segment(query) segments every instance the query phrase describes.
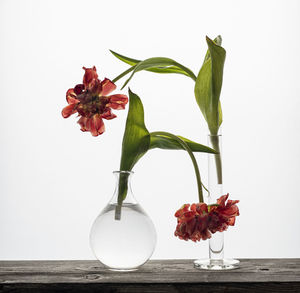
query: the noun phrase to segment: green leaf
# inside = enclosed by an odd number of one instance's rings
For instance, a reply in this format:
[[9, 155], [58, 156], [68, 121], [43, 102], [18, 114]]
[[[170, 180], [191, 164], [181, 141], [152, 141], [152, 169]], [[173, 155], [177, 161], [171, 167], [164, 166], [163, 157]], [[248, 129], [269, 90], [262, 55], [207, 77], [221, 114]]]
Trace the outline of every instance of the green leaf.
[[[182, 74], [188, 76], [189, 76], [189, 74], [177, 66], [171, 66], [167, 67], [157, 67], [145, 69], [146, 70], [151, 72], [167, 74], [165, 73], [173, 73]], [[109, 51], [117, 58], [125, 63], [130, 65], [133, 66], [141, 62], [143, 61], [141, 60], [139, 60], [128, 57], [125, 56], [117, 53], [111, 50]], [[135, 70], [132, 67], [130, 71]]]
[[[149, 150], [150, 140], [150, 136], [144, 122], [144, 112], [143, 105], [139, 97], [135, 94], [129, 89], [129, 107], [123, 140], [122, 145], [122, 150], [120, 168], [121, 171], [131, 171], [134, 166], [141, 157]], [[125, 173], [120, 172], [119, 179], [118, 202], [121, 206], [122, 201], [126, 198], [128, 187], [128, 173], [124, 172]], [[120, 210], [116, 213], [116, 218], [120, 218]]]
[[[221, 46], [222, 42], [222, 38], [220, 35], [216, 37], [213, 41], [213, 42], [219, 46]], [[203, 63], [209, 59], [211, 55], [210, 56], [210, 52], [208, 49]]]
[[190, 69], [175, 61], [169, 58], [159, 57], [150, 58], [143, 61], [127, 57], [110, 50], [113, 55], [120, 60], [132, 66], [132, 67], [128, 69], [115, 78], [112, 82], [115, 82], [132, 71], [133, 71], [131, 75], [127, 80], [122, 87], [122, 90], [126, 86], [131, 79], [135, 73], [140, 71], [145, 70], [158, 73], [174, 73], [186, 75], [196, 81], [196, 77], [194, 73]]
[[134, 69], [131, 75], [127, 80], [122, 87], [122, 89], [125, 87], [134, 75], [136, 73], [143, 70], [152, 69], [158, 67], [167, 67], [173, 65], [177, 66], [178, 67], [183, 70], [186, 74], [194, 80], [196, 80], [196, 78], [194, 74], [191, 70], [171, 59], [162, 57], [153, 57], [155, 58], [150, 58], [140, 62], [134, 66]]
[[133, 59], [125, 56], [113, 51], [114, 50], [109, 50], [115, 57], [124, 62], [127, 64], [131, 65], [131, 66], [135, 65], [140, 62], [141, 62], [141, 60]]
[[206, 36], [206, 40], [208, 45], [208, 51], [205, 57], [204, 62], [200, 70], [196, 80], [195, 87], [195, 94], [196, 100], [207, 122], [211, 134], [216, 135], [220, 126], [222, 122], [222, 112], [220, 102], [219, 102], [222, 85], [224, 64], [226, 55], [226, 51], [219, 44], [221, 44], [221, 37], [219, 36], [214, 42]]
[[[183, 150], [184, 148], [175, 140], [167, 136], [161, 135], [154, 135], [150, 132], [150, 145], [149, 149], [160, 148], [160, 149], [179, 150]], [[177, 136], [181, 139], [187, 143], [187, 144], [193, 152], [199, 152], [212, 153], [216, 154], [217, 152], [211, 148], [201, 144], [199, 144], [181, 136]]]
[[148, 151], [150, 143], [150, 136], [144, 122], [144, 111], [142, 103], [139, 97], [135, 94], [129, 89], [129, 107], [125, 130], [123, 138], [122, 147], [122, 152], [121, 159], [120, 170], [130, 171], [138, 160]]

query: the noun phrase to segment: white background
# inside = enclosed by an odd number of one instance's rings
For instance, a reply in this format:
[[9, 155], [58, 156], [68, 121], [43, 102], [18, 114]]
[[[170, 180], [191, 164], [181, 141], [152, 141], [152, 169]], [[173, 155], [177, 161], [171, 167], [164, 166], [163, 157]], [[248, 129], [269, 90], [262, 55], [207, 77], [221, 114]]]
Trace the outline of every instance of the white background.
[[[115, 182], [111, 171], [118, 169], [124, 128], [127, 111], [115, 111], [119, 118], [106, 122], [106, 133], [96, 138], [80, 131], [75, 117], [63, 119], [60, 112], [66, 104], [65, 91], [81, 81], [83, 74], [82, 66], [96, 66], [101, 78], [113, 78], [128, 67], [110, 55], [109, 48], [136, 59], [158, 56], [170, 57], [189, 67], [197, 74], [207, 49], [205, 35], [213, 38], [221, 33], [227, 54], [221, 98], [223, 109], [224, 192], [230, 192], [232, 199], [240, 199], [240, 214], [235, 226], [225, 233], [225, 255], [232, 257], [300, 257], [299, 214], [300, 134], [299, 130], [300, 84], [299, 79], [300, 57], [300, 1], [291, 1], [61, 1], [8, 1], [0, 0], [0, 107], [1, 111], [0, 178], [0, 259], [94, 259], [88, 241], [90, 225], [112, 196]], [[193, 243], [181, 241], [173, 236], [176, 223], [174, 212], [184, 203], [197, 201], [197, 188], [192, 165], [185, 152], [154, 150], [141, 159], [134, 169], [133, 188], [138, 200], [153, 220], [158, 234], [158, 242], [153, 258], [194, 258], [207, 256], [207, 243]], [[193, 81], [185, 76], [173, 75], [159, 75], [143, 72], [136, 75], [129, 86], [143, 99], [146, 115], [146, 125], [150, 131], [163, 130], [182, 135], [206, 144], [207, 127], [193, 96]], [[206, 154], [196, 154], [203, 177], [207, 182]]]

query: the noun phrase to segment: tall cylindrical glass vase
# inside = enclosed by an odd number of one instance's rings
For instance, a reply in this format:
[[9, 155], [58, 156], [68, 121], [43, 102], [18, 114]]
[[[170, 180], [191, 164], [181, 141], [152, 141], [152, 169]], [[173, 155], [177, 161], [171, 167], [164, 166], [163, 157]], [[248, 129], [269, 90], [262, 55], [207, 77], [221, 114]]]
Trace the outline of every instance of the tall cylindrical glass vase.
[[[208, 154], [208, 187], [209, 193], [206, 199], [206, 204], [212, 204], [216, 203], [218, 198], [220, 198], [223, 194], [222, 154], [222, 135], [208, 135], [208, 146], [212, 148], [218, 152], [218, 154]], [[224, 259], [224, 232], [215, 232], [209, 240], [209, 259], [204, 259], [196, 260], [194, 263], [196, 268], [211, 270], [224, 270], [233, 269], [239, 267], [239, 261], [231, 259]]]

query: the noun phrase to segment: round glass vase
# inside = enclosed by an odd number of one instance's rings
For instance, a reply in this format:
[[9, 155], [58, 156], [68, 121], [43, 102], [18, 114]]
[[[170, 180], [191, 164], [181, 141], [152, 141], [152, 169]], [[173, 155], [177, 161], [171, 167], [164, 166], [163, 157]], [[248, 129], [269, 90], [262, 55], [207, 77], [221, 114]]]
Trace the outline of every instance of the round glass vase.
[[[219, 154], [208, 154], [208, 186], [209, 194], [205, 201], [209, 204], [217, 203], [216, 202], [218, 198], [223, 195], [223, 187], [222, 164], [222, 135], [208, 135], [208, 146], [219, 152]], [[234, 259], [228, 259], [224, 258], [224, 232], [215, 232], [209, 240], [209, 258], [196, 260], [195, 259], [194, 264], [195, 268], [210, 270], [226, 270], [235, 269], [239, 267], [239, 261]]]
[[[147, 262], [153, 253], [156, 243], [156, 230], [150, 218], [138, 203], [133, 195], [131, 187], [131, 179], [133, 172], [123, 171], [114, 171], [113, 173], [116, 177], [116, 186], [113, 197], [95, 220], [90, 231], [90, 246], [94, 254], [99, 261], [110, 270], [121, 271], [130, 271], [135, 270]], [[127, 194], [125, 200], [119, 205], [118, 200], [120, 176], [127, 182]]]

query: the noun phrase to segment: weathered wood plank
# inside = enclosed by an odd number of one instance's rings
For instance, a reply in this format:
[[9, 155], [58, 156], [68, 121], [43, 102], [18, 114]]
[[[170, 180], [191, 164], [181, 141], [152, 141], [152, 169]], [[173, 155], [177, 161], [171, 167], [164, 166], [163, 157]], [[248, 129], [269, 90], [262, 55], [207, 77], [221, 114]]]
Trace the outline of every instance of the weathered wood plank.
[[90, 293], [94, 292], [109, 293], [201, 293], [254, 293], [252, 292], [259, 293], [300, 293], [300, 286], [296, 283], [267, 283], [269, 284], [261, 283], [211, 283], [205, 284], [201, 283], [197, 284], [149, 284], [89, 284], [68, 284], [60, 283], [58, 284], [16, 284], [0, 285], [0, 293], [35, 293], [56, 292], [61, 293], [65, 292], [72, 293]]
[[97, 261], [0, 261], [0, 292], [107, 292], [201, 292], [243, 292], [300, 292], [300, 259], [242, 259], [240, 268], [232, 271], [206, 271], [194, 269], [192, 260], [154, 260], [149, 262], [137, 271], [124, 273], [108, 271]]

